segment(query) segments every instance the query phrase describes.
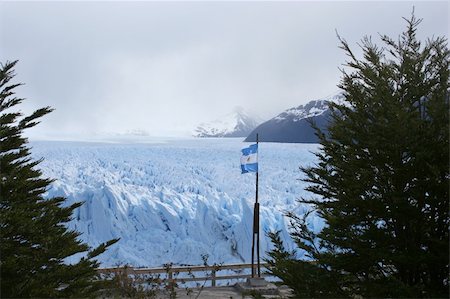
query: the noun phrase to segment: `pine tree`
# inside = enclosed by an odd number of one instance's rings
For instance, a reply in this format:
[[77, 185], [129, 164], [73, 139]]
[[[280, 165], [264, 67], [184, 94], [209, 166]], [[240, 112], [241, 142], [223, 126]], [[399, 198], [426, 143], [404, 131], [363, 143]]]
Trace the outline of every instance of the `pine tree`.
[[[90, 251], [87, 245], [80, 241], [78, 232], [69, 230], [65, 225], [70, 221], [73, 210], [79, 207], [81, 203], [63, 207], [65, 199], [61, 197], [45, 199], [43, 195], [53, 180], [42, 177], [42, 173], [37, 167], [41, 160], [34, 161], [30, 155], [30, 149], [27, 145], [27, 140], [23, 135], [24, 130], [39, 124], [38, 119], [52, 111], [49, 107], [41, 108], [25, 118], [16, 107], [24, 100], [15, 96], [15, 89], [21, 85], [9, 83], [15, 75], [13, 70], [17, 61], [0, 64], [0, 234], [1, 274], [1, 298], [44, 297], [85, 297], [93, 295], [100, 283], [97, 279], [96, 269], [100, 264], [93, 258], [104, 252], [106, 248], [118, 240], [112, 240]], [[64, 263], [65, 258], [81, 252], [87, 252], [77, 263], [69, 265]]]
[[[306, 188], [316, 197], [300, 199], [300, 203], [312, 205], [314, 213], [325, 221], [325, 227], [316, 234], [308, 229], [308, 214], [303, 218], [289, 213], [293, 231], [292, 236], [298, 246], [313, 263], [296, 259], [295, 253], [286, 253], [276, 233], [271, 236], [277, 248], [271, 252], [273, 273], [288, 283], [299, 297], [344, 297], [358, 295], [366, 297], [449, 297], [449, 127], [449, 54], [446, 38], [428, 39], [424, 45], [416, 38], [416, 30], [421, 21], [413, 16], [407, 22], [407, 29], [397, 41], [385, 36], [381, 37], [384, 47], [380, 48], [367, 37], [362, 40], [363, 59], [356, 57], [345, 40], [340, 38], [341, 47], [349, 57], [347, 64], [349, 71], [343, 70], [339, 87], [343, 90], [345, 102], [330, 104], [332, 113], [327, 134], [317, 130], [321, 146], [317, 155], [318, 163], [312, 167], [302, 168], [310, 187]], [[294, 269], [296, 275], [307, 279], [289, 284], [289, 277], [283, 269]], [[308, 285], [314, 285], [315, 289], [308, 289]]]

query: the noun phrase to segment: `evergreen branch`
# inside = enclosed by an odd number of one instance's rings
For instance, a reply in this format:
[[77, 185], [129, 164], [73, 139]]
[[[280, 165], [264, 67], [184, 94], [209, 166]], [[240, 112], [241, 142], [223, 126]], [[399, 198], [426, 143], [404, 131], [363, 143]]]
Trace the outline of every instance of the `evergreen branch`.
[[41, 108], [33, 112], [31, 115], [24, 118], [20, 121], [18, 127], [22, 130], [28, 128], [30, 128], [38, 124], [40, 122], [34, 122], [32, 121], [43, 116], [53, 111], [54, 110], [49, 107], [44, 107], [46, 108]]

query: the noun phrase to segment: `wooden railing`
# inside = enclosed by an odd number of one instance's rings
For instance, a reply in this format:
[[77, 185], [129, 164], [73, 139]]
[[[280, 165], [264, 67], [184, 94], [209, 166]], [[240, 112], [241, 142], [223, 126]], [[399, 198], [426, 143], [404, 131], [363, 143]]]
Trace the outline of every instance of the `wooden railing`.
[[[179, 267], [169, 266], [157, 268], [137, 268], [127, 267], [105, 268], [97, 269], [98, 273], [106, 275], [122, 275], [126, 274], [127, 276], [136, 277], [140, 275], [157, 276], [161, 274], [165, 276], [162, 280], [163, 283], [187, 283], [185, 282], [211, 281], [211, 286], [216, 286], [216, 281], [221, 280], [226, 280], [250, 278], [252, 274], [246, 273], [242, 273], [251, 268], [251, 264], [229, 264], [227, 265], [197, 266], [187, 266]], [[225, 275], [220, 275], [220, 271], [227, 271], [227, 270], [236, 272], [234, 273], [228, 273]], [[261, 263], [261, 268], [267, 268], [269, 264], [265, 263]], [[254, 265], [255, 271], [256, 273], [256, 265]], [[201, 276], [197, 276], [198, 272]], [[266, 276], [264, 273], [262, 276]]]

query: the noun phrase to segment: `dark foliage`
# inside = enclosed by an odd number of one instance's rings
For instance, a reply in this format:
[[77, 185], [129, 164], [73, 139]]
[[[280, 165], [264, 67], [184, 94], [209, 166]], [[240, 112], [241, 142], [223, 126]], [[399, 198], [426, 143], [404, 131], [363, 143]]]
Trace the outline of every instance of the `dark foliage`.
[[311, 205], [315, 213], [324, 219], [326, 226], [317, 234], [311, 232], [306, 224], [307, 219], [289, 215], [292, 225], [292, 235], [298, 246], [314, 263], [298, 260], [283, 249], [276, 234], [271, 235], [276, 248], [271, 253], [274, 273], [295, 290], [297, 297], [351, 297], [358, 295], [365, 297], [449, 297], [449, 55], [446, 38], [429, 39], [423, 45], [416, 37], [416, 29], [421, 21], [412, 16], [404, 33], [396, 41], [382, 35], [383, 49], [366, 37], [362, 41], [363, 59], [357, 59], [346, 41], [340, 38], [342, 48], [350, 58], [346, 65], [351, 72], [343, 71], [340, 86], [346, 96], [344, 104], [331, 104], [331, 120], [327, 135], [317, 130], [322, 148], [317, 154], [318, 162], [315, 166], [302, 169], [310, 186], [306, 189], [314, 194], [315, 198], [299, 200]]
[[[42, 297], [83, 297], [92, 296], [100, 283], [96, 282], [98, 262], [93, 258], [104, 252], [106, 248], [118, 240], [112, 240], [90, 251], [87, 245], [78, 240], [79, 232], [68, 230], [65, 224], [71, 220], [72, 211], [82, 204], [78, 203], [68, 206], [63, 205], [65, 199], [61, 197], [46, 199], [42, 197], [53, 180], [42, 178], [42, 173], [37, 167], [41, 161], [35, 161], [31, 158], [27, 140], [23, 135], [23, 131], [38, 124], [41, 117], [52, 111], [49, 107], [39, 109], [30, 115], [23, 117], [17, 106], [24, 100], [15, 96], [14, 90], [22, 84], [10, 84], [14, 74], [15, 61], [0, 65], [0, 234], [1, 274], [1, 298]], [[88, 252], [78, 263], [70, 265], [64, 263], [65, 258], [81, 252]]]

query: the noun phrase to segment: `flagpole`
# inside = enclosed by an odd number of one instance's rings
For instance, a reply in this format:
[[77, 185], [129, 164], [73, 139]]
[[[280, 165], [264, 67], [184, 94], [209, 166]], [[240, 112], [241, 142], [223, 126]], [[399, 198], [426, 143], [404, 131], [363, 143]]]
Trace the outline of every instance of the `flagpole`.
[[[256, 277], [255, 276], [255, 266], [254, 262], [255, 256], [254, 258], [255, 252], [255, 243], [256, 243], [257, 265], [257, 270], [258, 276], [259, 278], [261, 274], [260, 271], [260, 260], [259, 239], [260, 241], [259, 234], [259, 209], [258, 194], [259, 172], [259, 168], [257, 172], [256, 170], [256, 192], [253, 219], [252, 253], [251, 268], [252, 266], [252, 278]], [[260, 135], [256, 134], [256, 143], [258, 147], [259, 141], [259, 136]], [[258, 167], [259, 165], [259, 160], [258, 162]]]
[[[260, 264], [260, 245], [259, 224], [259, 211], [258, 192], [259, 172], [259, 160], [258, 163], [258, 170], [256, 173], [256, 191], [255, 210], [256, 219], [255, 220], [256, 224], [255, 229], [256, 227], [257, 247], [257, 261], [258, 277], [261, 277]], [[259, 135], [257, 132], [256, 137], [256, 141], [258, 147], [259, 141]], [[258, 149], [258, 159], [259, 157], [259, 147]]]

